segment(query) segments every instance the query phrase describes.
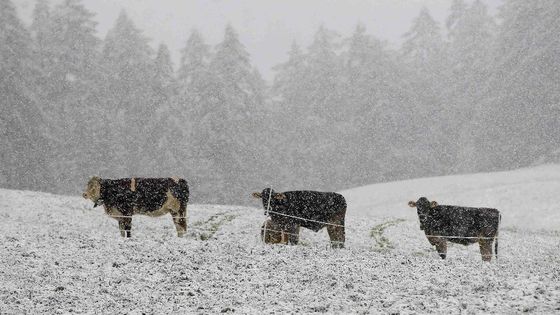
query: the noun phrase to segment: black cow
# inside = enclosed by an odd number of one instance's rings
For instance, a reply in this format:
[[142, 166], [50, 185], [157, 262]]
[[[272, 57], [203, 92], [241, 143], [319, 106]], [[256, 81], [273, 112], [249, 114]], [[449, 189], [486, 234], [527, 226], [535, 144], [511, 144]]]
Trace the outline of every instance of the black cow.
[[[342, 195], [331, 192], [301, 191], [289, 191], [281, 193], [276, 193], [271, 188], [267, 188], [260, 192], [252, 193], [253, 197], [261, 199], [266, 214], [270, 215], [270, 220], [264, 222], [262, 229], [263, 233], [263, 239], [268, 243], [284, 243], [297, 244], [299, 240], [299, 228], [302, 227], [310, 229], [316, 232], [320, 230], [326, 226], [333, 249], [334, 248], [343, 248], [345, 240], [345, 225], [346, 203], [345, 199]], [[265, 231], [266, 226], [270, 226], [269, 230], [273, 233], [269, 238]], [[271, 210], [267, 214], [267, 209]]]
[[186, 180], [177, 178], [138, 178], [108, 179], [102, 179], [98, 177], [92, 177], [89, 181], [83, 197], [94, 201], [94, 206], [103, 205], [106, 213], [118, 221], [121, 234], [124, 237], [131, 237], [131, 223], [133, 214], [141, 214], [151, 216], [160, 216], [169, 213], [171, 214], [179, 237], [183, 237], [187, 229], [187, 204], [189, 197], [189, 189]]
[[441, 258], [445, 260], [447, 249], [447, 241], [464, 245], [469, 245], [477, 242], [479, 243], [482, 260], [486, 261], [490, 261], [492, 257], [492, 244], [495, 240], [495, 254], [497, 259], [498, 251], [498, 231], [501, 215], [497, 209], [489, 208], [478, 208], [444, 205], [440, 205], [435, 201], [429, 201], [426, 197], [421, 197], [416, 202], [411, 201], [407, 204], [411, 207], [416, 207], [420, 223], [420, 229], [424, 231], [431, 245], [435, 246]]

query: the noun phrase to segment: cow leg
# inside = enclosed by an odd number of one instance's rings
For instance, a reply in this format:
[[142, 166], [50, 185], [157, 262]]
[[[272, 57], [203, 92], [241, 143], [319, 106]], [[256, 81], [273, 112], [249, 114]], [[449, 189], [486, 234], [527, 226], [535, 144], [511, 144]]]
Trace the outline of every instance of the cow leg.
[[288, 245], [289, 239], [289, 234], [285, 233], [285, 231], [282, 231], [281, 233], [281, 237], [280, 244]]
[[186, 207], [179, 207], [181, 208], [177, 211], [170, 211], [170, 212], [173, 217], [173, 221], [176, 228], [177, 234], [178, 237], [182, 237], [186, 234], [187, 228], [187, 226]]
[[492, 255], [492, 241], [488, 239], [480, 239], [479, 241], [480, 251], [482, 258], [483, 261], [491, 261]]
[[118, 220], [120, 233], [122, 237], [131, 237], [131, 226], [132, 218], [125, 217], [127, 218], [119, 218]]
[[288, 244], [290, 244], [297, 245], [299, 241], [299, 235], [300, 229], [299, 225], [295, 224], [291, 224], [286, 227], [285, 231], [287, 235]]
[[447, 241], [444, 239], [440, 239], [440, 240], [436, 245], [436, 249], [442, 259], [444, 259], [446, 258], [447, 248]]
[[441, 258], [444, 259], [446, 258], [447, 246], [447, 241], [444, 239], [440, 237], [427, 237], [431, 245], [436, 247], [436, 249]]
[[344, 248], [345, 238], [345, 229], [344, 227], [334, 226], [328, 225], [327, 229], [331, 243], [331, 247], [334, 248]]
[[327, 229], [328, 233], [331, 243], [331, 248], [344, 248], [345, 238], [345, 214], [346, 210], [345, 208], [336, 215], [328, 222]]

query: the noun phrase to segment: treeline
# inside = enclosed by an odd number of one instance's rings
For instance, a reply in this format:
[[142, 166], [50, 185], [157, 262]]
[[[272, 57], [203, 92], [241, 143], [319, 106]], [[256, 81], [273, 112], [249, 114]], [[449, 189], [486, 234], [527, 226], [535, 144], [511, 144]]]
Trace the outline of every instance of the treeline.
[[422, 176], [509, 169], [530, 165], [560, 150], [560, 107], [560, 2], [553, 0], [505, 0], [496, 18], [489, 15], [483, 2], [454, 0], [445, 25], [440, 25], [424, 9], [413, 22], [398, 51], [372, 36], [359, 24], [348, 38], [321, 26], [310, 44], [303, 48], [294, 42], [287, 60], [276, 67], [273, 82], [264, 82], [233, 27], [227, 26], [223, 40], [216, 46], [207, 45], [201, 33], [193, 30], [181, 51], [180, 65], [174, 66], [165, 44], [154, 51], [147, 39], [123, 11], [104, 40], [97, 37], [94, 15], [78, 0], [66, 0], [52, 8], [46, 0], [37, 0], [29, 28], [21, 22], [11, 0], [0, 0], [0, 123], [0, 187], [68, 193], [80, 192], [89, 176], [116, 177], [147, 176], [182, 176], [190, 182], [193, 202], [224, 203], [246, 203], [252, 190], [271, 185], [279, 190], [292, 189], [336, 190], [370, 183]]

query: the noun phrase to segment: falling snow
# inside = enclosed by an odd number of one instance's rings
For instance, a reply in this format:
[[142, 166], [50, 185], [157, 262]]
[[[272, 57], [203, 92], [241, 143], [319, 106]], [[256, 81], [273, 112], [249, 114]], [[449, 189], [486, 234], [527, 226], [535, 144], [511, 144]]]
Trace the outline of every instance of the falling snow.
[[[245, 22], [227, 14], [229, 2], [215, 1], [207, 8], [218, 8], [207, 21], [223, 20], [218, 40], [212, 21], [186, 32], [174, 44], [146, 36], [156, 29], [147, 8], [141, 21], [125, 7], [108, 25], [107, 16], [97, 14], [93, 0], [0, 0], [0, 275], [0, 313], [136, 312], [141, 313], [293, 312], [366, 313], [560, 313], [560, 215], [557, 209], [560, 183], [560, 0], [449, 0], [445, 18], [430, 11], [430, 1], [403, 2], [392, 19], [407, 24], [399, 40], [388, 40], [351, 13], [345, 1], [329, 1], [329, 8], [340, 6], [338, 19], [355, 22], [353, 30], [339, 28], [331, 16], [311, 27], [296, 22], [287, 34], [314, 32], [309, 38], [297, 36], [274, 57], [255, 54], [255, 39], [267, 32], [283, 33], [282, 25], [292, 25], [281, 12], [300, 12], [297, 3], [243, 0]], [[178, 176], [187, 180], [191, 189], [188, 238], [176, 239], [170, 218], [135, 218], [133, 239], [120, 239], [115, 222], [77, 196], [93, 175], [105, 178]], [[278, 191], [297, 190], [340, 191], [348, 202], [346, 250], [330, 250], [326, 232], [303, 231], [300, 246], [264, 246], [258, 236], [264, 216], [249, 194], [269, 186]], [[415, 214], [405, 204], [422, 196], [446, 204], [498, 208], [502, 214], [500, 261], [482, 264], [477, 247], [450, 246], [448, 259], [442, 262], [419, 230]], [[173, 1], [157, 2], [161, 10], [178, 10]], [[266, 28], [247, 28], [253, 20], [264, 17]], [[402, 16], [413, 8], [419, 10], [411, 20]], [[375, 9], [367, 20], [384, 20]], [[276, 66], [264, 70], [261, 61]], [[325, 13], [317, 6], [317, 17]]]

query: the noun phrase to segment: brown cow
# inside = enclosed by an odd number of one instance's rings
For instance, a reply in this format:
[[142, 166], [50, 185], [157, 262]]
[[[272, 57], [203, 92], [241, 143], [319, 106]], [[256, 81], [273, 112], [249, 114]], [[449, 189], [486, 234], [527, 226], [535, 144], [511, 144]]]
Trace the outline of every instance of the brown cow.
[[103, 205], [105, 209], [105, 213], [114, 218], [118, 221], [122, 237], [131, 237], [131, 231], [132, 215], [137, 214], [152, 216], [160, 216], [169, 213], [171, 214], [179, 237], [185, 236], [187, 228], [187, 204], [189, 197], [189, 189], [186, 180], [177, 178], [141, 178], [103, 179], [93, 176], [89, 181], [83, 197], [94, 202], [94, 206]]

